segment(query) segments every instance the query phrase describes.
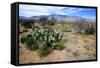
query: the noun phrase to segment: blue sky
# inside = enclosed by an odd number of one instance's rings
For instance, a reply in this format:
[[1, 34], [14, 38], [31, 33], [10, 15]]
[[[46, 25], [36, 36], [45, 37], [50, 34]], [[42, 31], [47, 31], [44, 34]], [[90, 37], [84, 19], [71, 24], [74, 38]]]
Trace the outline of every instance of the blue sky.
[[28, 17], [34, 16], [47, 15], [55, 14], [58, 15], [67, 15], [71, 16], [69, 15], [74, 16], [78, 16], [86, 18], [95, 19], [96, 17], [96, 9], [92, 8], [82, 8], [68, 7], [64, 7], [50, 6], [46, 6], [32, 5], [28, 5], [20, 4], [19, 7], [19, 16], [23, 16]]

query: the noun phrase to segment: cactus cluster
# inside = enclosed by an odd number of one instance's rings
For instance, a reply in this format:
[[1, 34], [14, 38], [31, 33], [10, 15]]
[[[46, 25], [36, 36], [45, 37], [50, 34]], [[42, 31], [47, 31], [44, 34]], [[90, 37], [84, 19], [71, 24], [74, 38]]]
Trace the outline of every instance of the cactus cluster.
[[60, 50], [64, 48], [63, 42], [61, 40], [63, 36], [62, 32], [55, 31], [51, 28], [43, 28], [35, 27], [35, 25], [32, 29], [32, 33], [31, 31], [27, 36], [21, 38], [23, 44], [24, 42], [28, 48], [32, 50], [37, 50], [38, 54], [41, 56], [45, 56], [51, 52], [51, 50], [56, 49]]

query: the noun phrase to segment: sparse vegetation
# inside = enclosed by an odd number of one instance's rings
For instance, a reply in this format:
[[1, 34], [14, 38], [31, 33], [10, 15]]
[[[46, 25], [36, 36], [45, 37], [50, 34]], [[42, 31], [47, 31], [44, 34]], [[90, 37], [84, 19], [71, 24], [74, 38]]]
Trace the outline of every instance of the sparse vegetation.
[[[95, 43], [96, 39], [95, 35], [96, 31], [96, 27], [94, 22], [88, 22], [83, 20], [77, 21], [60, 21], [53, 17], [49, 18], [46, 16], [42, 16], [40, 17], [39, 18], [39, 19], [32, 21], [21, 21], [20, 26], [21, 27], [23, 27], [21, 31], [20, 32], [22, 33], [18, 34], [21, 36], [20, 41], [21, 45], [25, 44], [23, 45], [26, 45], [22, 47], [19, 49], [24, 49], [25, 46], [26, 49], [25, 53], [27, 53], [26, 51], [30, 51], [31, 54], [26, 54], [33, 57], [35, 57], [33, 56], [34, 54], [32, 53], [36, 52], [36, 54], [35, 55], [41, 58], [37, 58], [43, 60], [41, 61], [48, 60], [51, 56], [50, 62], [51, 61], [57, 61], [59, 59], [63, 60], [64, 59], [73, 60], [71, 59], [80, 60], [82, 59], [83, 61], [85, 56], [86, 59], [90, 58], [88, 59], [96, 59], [94, 58], [95, 52]], [[87, 45], [88, 45], [90, 46], [88, 47], [92, 47], [88, 49], [86, 46]], [[58, 58], [62, 56], [63, 56], [63, 58]], [[94, 45], [91, 45], [90, 44], [92, 44]], [[92, 52], [93, 49], [93, 54]], [[88, 56], [87, 54], [88, 52]], [[48, 57], [49, 55], [50, 57]], [[37, 60], [36, 58], [35, 60]], [[38, 61], [40, 61], [39, 59]], [[89, 44], [88, 43], [89, 43], [91, 43]], [[26, 58], [27, 60], [27, 57]], [[56, 57], [56, 60], [55, 59]]]
[[92, 24], [88, 24], [88, 26], [85, 30], [85, 33], [88, 34], [94, 34], [95, 32], [95, 26]]

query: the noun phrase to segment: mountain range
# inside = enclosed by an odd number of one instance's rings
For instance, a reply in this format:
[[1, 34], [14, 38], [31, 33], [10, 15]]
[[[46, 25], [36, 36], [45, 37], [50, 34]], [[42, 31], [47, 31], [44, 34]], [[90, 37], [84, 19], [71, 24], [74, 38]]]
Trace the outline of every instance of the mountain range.
[[94, 19], [84, 18], [76, 16], [72, 16], [64, 15], [58, 15], [52, 14], [50, 15], [46, 15], [34, 16], [29, 17], [19, 16], [19, 20], [20, 19], [33, 20], [37, 20], [41, 17], [43, 16], [47, 16], [48, 18], [48, 19], [53, 17], [57, 19], [59, 21], [84, 21], [95, 22], [95, 20]]

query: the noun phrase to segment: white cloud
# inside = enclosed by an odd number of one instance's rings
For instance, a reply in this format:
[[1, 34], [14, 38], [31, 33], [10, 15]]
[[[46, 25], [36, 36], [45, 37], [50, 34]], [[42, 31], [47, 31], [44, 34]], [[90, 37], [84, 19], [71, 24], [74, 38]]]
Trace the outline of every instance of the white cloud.
[[46, 6], [32, 5], [19, 5], [19, 15], [22, 16], [30, 16], [43, 15], [48, 15], [58, 11], [66, 7], [62, 7], [50, 6]]
[[78, 11], [80, 11], [84, 9], [79, 9], [71, 7], [62, 7], [50, 6], [46, 6], [32, 5], [21, 5], [23, 4], [19, 5], [19, 15], [22, 16], [31, 16], [44, 15], [56, 14], [69, 15]]

